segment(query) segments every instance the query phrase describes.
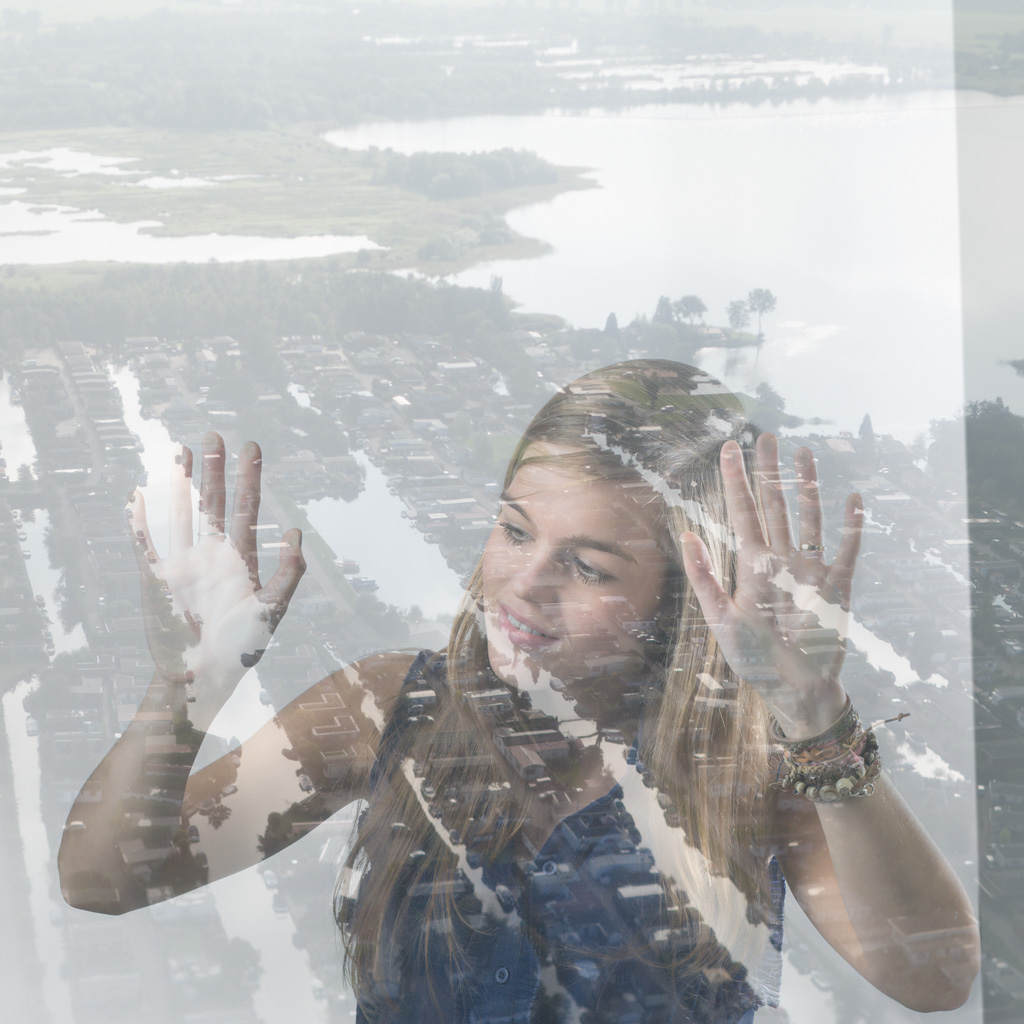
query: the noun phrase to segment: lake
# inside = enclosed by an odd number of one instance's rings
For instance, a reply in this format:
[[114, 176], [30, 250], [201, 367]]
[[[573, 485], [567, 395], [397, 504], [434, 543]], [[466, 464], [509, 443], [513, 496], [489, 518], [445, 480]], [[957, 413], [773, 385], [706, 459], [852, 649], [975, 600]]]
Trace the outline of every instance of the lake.
[[[758, 351], [704, 353], [701, 363], [736, 387], [751, 389], [766, 379], [787, 398], [789, 411], [855, 430], [868, 411], [876, 429], [910, 440], [927, 429], [931, 419], [952, 415], [963, 402], [957, 173], [957, 110], [992, 106], [992, 97], [934, 91], [850, 100], [795, 101], [779, 105], [649, 105], [627, 111], [472, 117], [422, 122], [370, 124], [325, 135], [334, 145], [355, 149], [478, 151], [506, 147], [532, 149], [555, 164], [585, 167], [601, 188], [560, 195], [551, 201], [513, 211], [508, 220], [518, 232], [549, 242], [552, 251], [542, 258], [480, 265], [454, 278], [460, 284], [485, 285], [496, 275], [524, 310], [556, 312], [578, 326], [601, 327], [613, 311], [621, 324], [654, 310], [659, 295], [698, 294], [708, 307], [708, 323], [724, 324], [727, 304], [762, 286], [778, 296], [778, 309], [764, 320], [765, 345]], [[1021, 131], [1024, 102], [1000, 100], [999, 115], [1006, 131]]]

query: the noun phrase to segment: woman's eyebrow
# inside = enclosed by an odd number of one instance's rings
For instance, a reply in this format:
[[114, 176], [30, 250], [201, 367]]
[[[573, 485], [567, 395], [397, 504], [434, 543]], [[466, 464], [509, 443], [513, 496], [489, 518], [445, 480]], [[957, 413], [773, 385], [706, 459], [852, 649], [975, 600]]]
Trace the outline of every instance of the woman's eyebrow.
[[566, 546], [571, 547], [583, 547], [603, 552], [623, 559], [633, 564], [637, 564], [635, 558], [624, 548], [616, 543], [603, 541], [583, 535], [576, 535], [567, 539]]
[[503, 491], [499, 498], [500, 503], [514, 510], [528, 522], [532, 525], [534, 524], [532, 519], [522, 506], [510, 498], [507, 491]]

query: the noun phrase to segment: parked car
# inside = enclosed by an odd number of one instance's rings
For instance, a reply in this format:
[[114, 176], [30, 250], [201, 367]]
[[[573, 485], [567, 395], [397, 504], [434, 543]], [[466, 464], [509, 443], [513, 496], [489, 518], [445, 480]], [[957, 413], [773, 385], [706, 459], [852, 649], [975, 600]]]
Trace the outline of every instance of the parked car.
[[512, 892], [507, 886], [500, 884], [495, 887], [495, 894], [501, 907], [505, 912], [509, 912], [514, 908], [515, 902]]

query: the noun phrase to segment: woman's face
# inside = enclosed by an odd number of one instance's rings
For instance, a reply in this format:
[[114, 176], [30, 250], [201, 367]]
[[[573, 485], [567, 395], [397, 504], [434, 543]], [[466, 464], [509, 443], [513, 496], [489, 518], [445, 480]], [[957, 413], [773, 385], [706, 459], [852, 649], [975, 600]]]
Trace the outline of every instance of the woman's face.
[[557, 456], [570, 450], [536, 445], [527, 454], [553, 456], [553, 461], [521, 466], [502, 498], [496, 525], [485, 547], [482, 565], [484, 607], [490, 667], [501, 680], [524, 689], [547, 673], [567, 684], [620, 668], [645, 645], [639, 634], [649, 629], [660, 607], [668, 566], [659, 514], [660, 503], [649, 487], [586, 477], [573, 469], [559, 468]]

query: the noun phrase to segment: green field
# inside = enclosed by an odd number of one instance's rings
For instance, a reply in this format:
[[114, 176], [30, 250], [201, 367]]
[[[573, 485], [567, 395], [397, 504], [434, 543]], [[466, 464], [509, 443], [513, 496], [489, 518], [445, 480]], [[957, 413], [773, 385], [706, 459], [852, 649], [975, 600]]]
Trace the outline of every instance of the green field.
[[[562, 191], [593, 186], [577, 170], [561, 169], [551, 184], [506, 189], [458, 199], [434, 200], [416, 191], [374, 181], [386, 164], [387, 156], [343, 151], [323, 141], [311, 125], [278, 130], [207, 133], [174, 133], [151, 130], [106, 128], [56, 132], [8, 133], [0, 135], [0, 156], [64, 148], [107, 157], [135, 158], [118, 166], [128, 173], [71, 175], [17, 161], [0, 170], [0, 186], [26, 190], [13, 199], [33, 205], [57, 204], [83, 210], [96, 210], [117, 222], [160, 221], [156, 234], [182, 236], [214, 233], [288, 237], [307, 235], [365, 235], [387, 250], [346, 257], [354, 265], [371, 265], [381, 269], [414, 267], [433, 274], [447, 274], [483, 260], [532, 257], [546, 250], [541, 242], [514, 236], [501, 245], [473, 245], [448, 262], [421, 260], [417, 254], [423, 244], [504, 215], [510, 208], [549, 199]], [[138, 183], [151, 178], [224, 179], [202, 187], [151, 188]]]

